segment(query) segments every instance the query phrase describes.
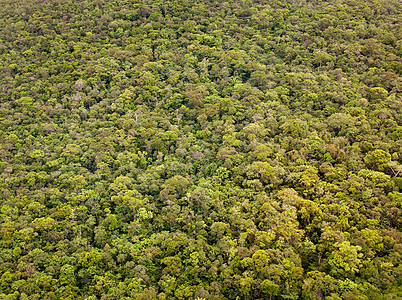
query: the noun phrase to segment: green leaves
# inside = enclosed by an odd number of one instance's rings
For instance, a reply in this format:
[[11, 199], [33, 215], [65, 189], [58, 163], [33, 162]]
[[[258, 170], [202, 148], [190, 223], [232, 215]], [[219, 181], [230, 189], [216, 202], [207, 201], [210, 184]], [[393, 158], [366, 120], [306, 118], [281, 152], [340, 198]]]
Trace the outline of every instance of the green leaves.
[[334, 246], [338, 249], [333, 252], [329, 259], [329, 264], [332, 269], [331, 272], [337, 276], [353, 275], [358, 272], [361, 265], [361, 259], [363, 256], [363, 254], [358, 252], [360, 252], [361, 248], [360, 246], [355, 246], [351, 245], [349, 241], [343, 241], [345, 242], [337, 243]]
[[47, 217], [43, 217], [41, 218], [36, 218], [32, 223], [36, 229], [41, 230], [48, 231], [48, 232], [57, 228], [57, 223], [53, 218]]
[[78, 258], [78, 265], [84, 268], [88, 268], [91, 267], [96, 266], [100, 263], [102, 256], [97, 250], [92, 250], [90, 251], [84, 251], [78, 255], [77, 260]]
[[400, 295], [399, 252], [401, 245], [401, 107], [399, 1], [308, 1], [230, 1], [107, 1], [89, 0], [76, 5], [66, 1], [20, 1], [17, 6], [9, 0], [3, 0], [0, 11], [0, 298], [11, 299], [298, 299], [396, 298]]
[[383, 171], [388, 165], [388, 164], [391, 160], [391, 155], [388, 153], [380, 149], [376, 149], [376, 150], [370, 152], [365, 156], [364, 161], [367, 164], [376, 170]]
[[337, 133], [343, 129], [353, 125], [355, 121], [355, 119], [351, 116], [347, 114], [341, 113], [334, 113], [336, 114], [332, 114], [328, 119], [328, 125]]
[[385, 100], [385, 99], [388, 95], [388, 91], [381, 87], [374, 87], [369, 90], [370, 100], [374, 102], [376, 101], [380, 101]]

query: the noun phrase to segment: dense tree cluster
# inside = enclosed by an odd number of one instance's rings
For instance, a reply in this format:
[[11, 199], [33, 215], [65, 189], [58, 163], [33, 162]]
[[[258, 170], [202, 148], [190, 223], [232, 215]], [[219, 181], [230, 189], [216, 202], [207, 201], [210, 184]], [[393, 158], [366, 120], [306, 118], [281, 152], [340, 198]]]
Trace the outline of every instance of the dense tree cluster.
[[0, 295], [2, 299], [325, 299], [397, 299], [402, 297], [402, 100], [402, 35], [401, 2], [397, 0], [242, 0], [215, 1], [211, 0], [122, 1], [0, 0]]

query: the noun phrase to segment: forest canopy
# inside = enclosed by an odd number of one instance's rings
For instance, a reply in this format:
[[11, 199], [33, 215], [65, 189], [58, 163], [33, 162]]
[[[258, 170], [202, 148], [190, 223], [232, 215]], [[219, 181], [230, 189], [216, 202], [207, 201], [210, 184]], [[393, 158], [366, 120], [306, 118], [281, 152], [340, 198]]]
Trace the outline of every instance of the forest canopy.
[[0, 299], [201, 299], [400, 299], [402, 295], [402, 55], [402, 3], [397, 0], [265, 0], [123, 1], [0, 0]]

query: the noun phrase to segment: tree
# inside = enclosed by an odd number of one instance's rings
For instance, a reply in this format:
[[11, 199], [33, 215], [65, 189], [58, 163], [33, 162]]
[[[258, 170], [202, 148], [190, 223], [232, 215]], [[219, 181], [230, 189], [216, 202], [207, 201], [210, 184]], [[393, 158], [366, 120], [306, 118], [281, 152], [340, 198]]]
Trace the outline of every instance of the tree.
[[376, 149], [376, 150], [370, 152], [366, 155], [364, 159], [365, 163], [376, 170], [383, 171], [391, 160], [391, 155], [388, 153], [380, 149]]
[[261, 282], [260, 286], [263, 293], [269, 295], [269, 299], [272, 299], [272, 296], [277, 296], [280, 288], [280, 286], [272, 281], [267, 279], [265, 279], [265, 280]]
[[363, 254], [358, 252], [360, 252], [362, 248], [359, 246], [355, 246], [351, 245], [349, 241], [344, 241], [335, 244], [336, 250], [332, 252], [329, 258], [328, 262], [330, 267], [332, 268], [331, 271], [335, 276], [339, 276], [343, 277], [352, 276], [356, 273], [358, 273], [361, 265]]

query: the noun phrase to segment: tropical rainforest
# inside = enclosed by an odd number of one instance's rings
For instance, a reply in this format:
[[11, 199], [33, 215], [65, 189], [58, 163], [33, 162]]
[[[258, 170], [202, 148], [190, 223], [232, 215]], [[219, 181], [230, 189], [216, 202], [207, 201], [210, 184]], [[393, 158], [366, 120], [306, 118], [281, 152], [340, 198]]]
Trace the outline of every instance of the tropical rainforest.
[[246, 299], [402, 299], [402, 3], [397, 0], [193, 0], [112, 0], [0, 0], [0, 299], [120, 299]]

